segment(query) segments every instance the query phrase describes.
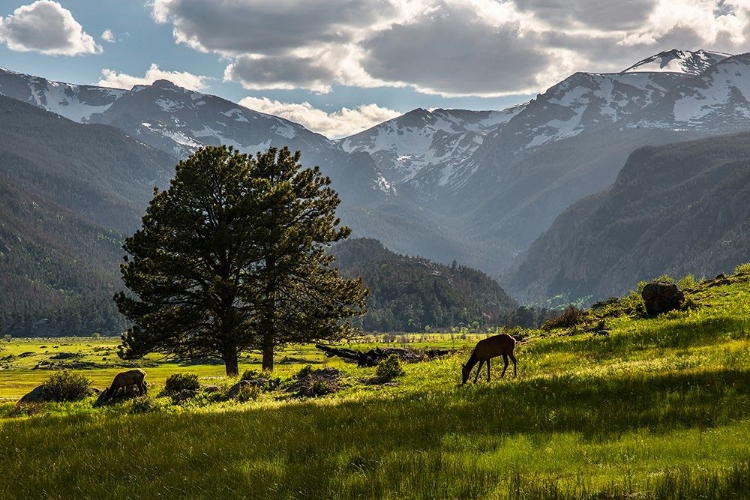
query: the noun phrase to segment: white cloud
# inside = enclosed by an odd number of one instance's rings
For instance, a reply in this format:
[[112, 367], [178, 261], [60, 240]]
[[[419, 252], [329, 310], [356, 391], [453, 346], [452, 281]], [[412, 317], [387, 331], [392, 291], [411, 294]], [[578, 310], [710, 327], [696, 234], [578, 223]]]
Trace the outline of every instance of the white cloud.
[[306, 101], [300, 104], [294, 103], [284, 103], [266, 98], [246, 97], [238, 103], [251, 109], [281, 117], [300, 124], [311, 130], [331, 138], [345, 137], [354, 134], [400, 115], [402, 113], [386, 108], [382, 108], [375, 104], [362, 105], [354, 109], [344, 108], [330, 113], [314, 107]]
[[48, 55], [68, 55], [97, 54], [103, 52], [103, 48], [95, 42], [91, 36], [84, 32], [82, 27], [74, 18], [71, 12], [63, 7], [57, 2], [46, 0], [39, 0], [31, 4], [19, 7], [10, 15], [0, 18], [0, 42], [6, 43], [10, 50], [21, 52], [37, 52]]
[[504, 95], [538, 92], [576, 70], [622, 69], [654, 53], [673, 48], [718, 50], [735, 53], [750, 51], [750, 0], [620, 0], [616, 3], [593, 0], [340, 0], [251, 0], [215, 2], [200, 0], [153, 0], [151, 13], [158, 22], [172, 24], [175, 41], [206, 53], [215, 53], [228, 62], [224, 77], [251, 89], [307, 89], [322, 93], [335, 84], [364, 87], [385, 86], [410, 86], [421, 92], [449, 95]]
[[113, 33], [109, 28], [102, 33], [101, 38], [103, 40], [110, 43], [114, 43], [115, 42], [115, 38]]
[[162, 79], [168, 80], [178, 86], [193, 90], [200, 91], [206, 90], [209, 86], [206, 82], [209, 78], [205, 76], [195, 75], [188, 72], [168, 71], [162, 70], [153, 62], [143, 77], [134, 76], [123, 73], [118, 73], [110, 69], [102, 69], [102, 77], [96, 85], [115, 88], [129, 89], [136, 85], [151, 85], [154, 81]]

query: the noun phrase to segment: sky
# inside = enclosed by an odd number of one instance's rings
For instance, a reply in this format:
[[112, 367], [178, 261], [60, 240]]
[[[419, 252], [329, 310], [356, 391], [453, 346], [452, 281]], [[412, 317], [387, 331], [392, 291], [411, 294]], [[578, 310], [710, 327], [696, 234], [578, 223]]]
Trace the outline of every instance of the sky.
[[63, 82], [126, 88], [164, 78], [184, 87], [219, 96], [263, 112], [287, 118], [332, 138], [350, 135], [416, 108], [502, 109], [527, 101], [576, 71], [607, 72], [620, 71], [653, 54], [675, 48], [689, 50], [705, 49], [736, 54], [750, 51], [750, 0], [148, 0], [0, 0], [0, 67]]

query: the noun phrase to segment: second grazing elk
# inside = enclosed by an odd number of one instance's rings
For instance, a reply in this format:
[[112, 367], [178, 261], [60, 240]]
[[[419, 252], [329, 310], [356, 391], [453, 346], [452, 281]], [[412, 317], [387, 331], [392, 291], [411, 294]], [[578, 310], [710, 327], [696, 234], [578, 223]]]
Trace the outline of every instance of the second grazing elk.
[[468, 361], [462, 368], [462, 384], [466, 383], [474, 366], [479, 362], [479, 366], [474, 381], [476, 383], [484, 363], [487, 362], [487, 375], [488, 383], [490, 380], [490, 359], [499, 356], [503, 356], [504, 368], [500, 378], [503, 378], [509, 364], [508, 357], [512, 360], [514, 367], [514, 377], [517, 377], [517, 362], [513, 353], [516, 342], [514, 338], [506, 333], [489, 337], [478, 342]]

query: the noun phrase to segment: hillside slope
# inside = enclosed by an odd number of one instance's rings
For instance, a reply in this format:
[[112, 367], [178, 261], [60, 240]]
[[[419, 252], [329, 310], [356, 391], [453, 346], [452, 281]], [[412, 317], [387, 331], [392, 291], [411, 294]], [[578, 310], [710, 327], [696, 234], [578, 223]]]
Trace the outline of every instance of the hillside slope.
[[508, 287], [526, 302], [562, 294], [574, 299], [589, 296], [596, 300], [632, 289], [639, 280], [650, 279], [665, 273], [677, 277], [690, 273], [708, 277], [731, 270], [737, 265], [750, 260], [750, 136], [745, 133], [663, 146], [641, 148], [630, 156], [614, 184], [605, 191], [580, 201], [566, 210], [545, 234], [532, 244], [525, 259], [507, 282]]
[[116, 333], [122, 322], [110, 298], [119, 284], [119, 263], [123, 254], [121, 243], [124, 234], [130, 234], [140, 226], [140, 218], [155, 186], [165, 187], [174, 169], [174, 158], [133, 140], [114, 128], [98, 125], [81, 125], [21, 102], [0, 96], [0, 248], [0, 325], [5, 333], [16, 335], [80, 334], [93, 332]]
[[343, 275], [350, 277], [362, 276], [365, 286], [370, 288], [367, 315], [363, 318], [362, 327], [370, 331], [424, 331], [424, 327], [439, 328], [475, 324], [483, 327], [505, 322], [517, 305], [495, 281], [480, 271], [459, 265], [444, 266], [420, 257], [411, 257], [397, 254], [388, 250], [379, 242], [373, 239], [359, 238], [342, 242], [332, 248], [331, 252], [336, 258], [335, 264]]

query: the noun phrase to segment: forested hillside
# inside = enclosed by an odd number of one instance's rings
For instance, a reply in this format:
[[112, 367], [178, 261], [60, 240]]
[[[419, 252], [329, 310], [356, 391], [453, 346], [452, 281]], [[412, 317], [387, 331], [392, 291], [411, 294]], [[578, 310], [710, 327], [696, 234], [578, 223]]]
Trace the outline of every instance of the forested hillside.
[[412, 332], [461, 326], [487, 327], [512, 321], [516, 304], [495, 281], [482, 272], [454, 263], [449, 266], [434, 263], [424, 258], [399, 255], [388, 250], [378, 240], [363, 238], [346, 240], [331, 249], [341, 273], [348, 277], [362, 276], [365, 286], [369, 287], [368, 307], [369, 311], [362, 321], [362, 328], [371, 331], [403, 331]]
[[594, 300], [622, 294], [640, 281], [666, 274], [679, 278], [687, 274], [709, 278], [750, 260], [750, 134], [746, 133], [654, 147], [644, 147], [631, 154], [614, 184], [603, 192], [575, 203], [558, 218], [551, 228], [532, 245], [524, 261], [507, 282], [514, 295], [531, 302], [558, 295], [566, 295], [572, 300], [589, 296]]
[[123, 254], [121, 243], [124, 234], [131, 234], [140, 224], [140, 218], [155, 185], [164, 186], [173, 172], [175, 159], [135, 141], [112, 127], [97, 125], [81, 125], [24, 103], [0, 96], [0, 257], [0, 325], [5, 335], [76, 335], [98, 332], [115, 335], [124, 324], [111, 299], [119, 283], [119, 263]]

